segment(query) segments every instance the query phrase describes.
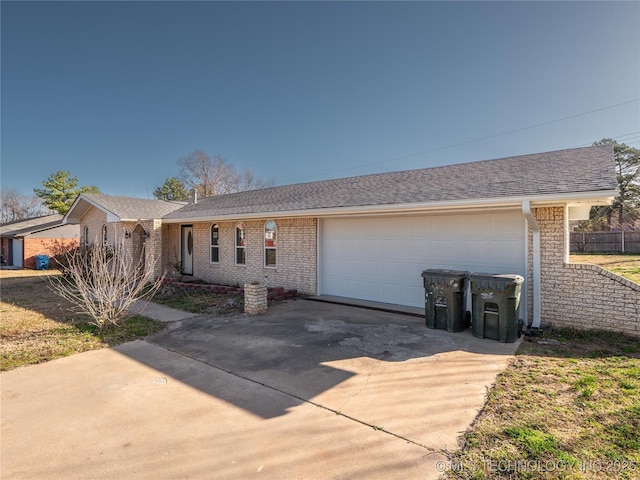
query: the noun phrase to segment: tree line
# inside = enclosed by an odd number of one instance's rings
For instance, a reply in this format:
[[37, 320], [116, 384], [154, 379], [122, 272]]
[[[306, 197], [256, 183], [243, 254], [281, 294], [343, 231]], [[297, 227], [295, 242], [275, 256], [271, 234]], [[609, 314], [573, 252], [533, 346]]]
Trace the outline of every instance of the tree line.
[[[168, 201], [185, 201], [189, 199], [192, 191], [196, 191], [199, 197], [205, 197], [273, 186], [276, 181], [258, 176], [248, 169], [239, 170], [219, 154], [211, 156], [200, 149], [178, 159], [178, 175], [165, 179], [164, 183], [153, 191], [153, 195], [156, 199]], [[4, 223], [56, 213], [64, 215], [68, 211], [76, 197], [83, 193], [101, 193], [97, 186], [81, 186], [77, 178], [68, 171], [59, 170], [51, 174], [42, 183], [42, 188], [36, 188], [33, 195], [25, 195], [15, 189], [3, 189], [1, 193], [1, 214], [0, 223]]]
[[593, 144], [594, 146], [608, 144], [613, 145], [614, 157], [619, 194], [610, 205], [592, 207], [589, 221], [579, 222], [578, 231], [640, 230], [640, 150], [626, 145], [609, 138], [605, 138]]

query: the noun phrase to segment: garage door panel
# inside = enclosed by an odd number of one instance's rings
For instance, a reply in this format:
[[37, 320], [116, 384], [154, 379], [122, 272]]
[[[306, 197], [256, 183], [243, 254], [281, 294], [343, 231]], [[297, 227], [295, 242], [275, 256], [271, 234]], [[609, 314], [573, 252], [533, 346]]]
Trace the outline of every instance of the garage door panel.
[[519, 242], [503, 240], [498, 240], [490, 243], [491, 258], [493, 262], [503, 264], [514, 265], [513, 261], [505, 261], [508, 259], [513, 259], [515, 260], [523, 258], [524, 254], [524, 246]]
[[384, 279], [384, 283], [388, 285], [397, 284], [404, 284], [406, 279], [406, 275], [407, 265], [397, 262], [384, 262], [382, 265], [382, 275]]
[[459, 257], [459, 262], [463, 264], [475, 264], [479, 262], [483, 264], [487, 260], [483, 258], [490, 247], [490, 242], [484, 238], [479, 240], [468, 240], [460, 242]]
[[461, 216], [460, 233], [463, 238], [476, 237], [485, 237], [489, 235], [492, 229], [491, 226], [491, 220], [490, 216], [482, 215], [465, 215]]
[[432, 245], [432, 258], [436, 259], [439, 263], [448, 264], [458, 263], [460, 254], [459, 249], [459, 242], [455, 239], [449, 239], [445, 240], [433, 240]]
[[523, 225], [512, 221], [508, 216], [500, 215], [492, 215], [492, 231], [494, 234], [502, 236], [502, 237], [507, 236], [514, 238], [523, 238]]
[[435, 238], [459, 238], [461, 233], [460, 228], [460, 220], [459, 216], [437, 216], [433, 218], [431, 228], [429, 235]]
[[424, 292], [421, 274], [425, 268], [444, 268], [495, 273], [516, 273], [524, 275], [526, 271], [525, 236], [525, 220], [520, 212], [508, 213], [451, 215], [377, 218], [323, 219], [320, 224], [320, 266], [319, 293], [419, 307], [424, 306]]

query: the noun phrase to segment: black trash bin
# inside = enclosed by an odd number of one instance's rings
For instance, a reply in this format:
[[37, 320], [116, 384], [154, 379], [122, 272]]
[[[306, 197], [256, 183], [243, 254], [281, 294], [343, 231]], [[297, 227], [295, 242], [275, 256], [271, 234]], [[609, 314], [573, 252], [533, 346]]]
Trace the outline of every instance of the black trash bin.
[[470, 276], [472, 299], [472, 334], [479, 338], [490, 338], [505, 343], [513, 342], [520, 337], [522, 330], [522, 323], [518, 318], [521, 289], [522, 284], [524, 280], [522, 276], [511, 274], [498, 274], [475, 273]]
[[422, 271], [423, 282], [425, 290], [425, 321], [426, 327], [434, 329], [444, 329], [450, 332], [459, 332], [465, 329], [465, 307], [464, 296], [465, 282], [470, 272], [463, 271], [434, 269]]
[[49, 267], [49, 256], [47, 255], [35, 255], [36, 270], [47, 270]]

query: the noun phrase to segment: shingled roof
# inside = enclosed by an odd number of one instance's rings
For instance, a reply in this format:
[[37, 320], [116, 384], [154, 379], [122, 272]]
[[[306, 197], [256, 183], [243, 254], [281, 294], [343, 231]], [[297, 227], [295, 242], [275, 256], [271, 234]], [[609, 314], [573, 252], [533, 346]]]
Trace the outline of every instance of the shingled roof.
[[431, 168], [377, 174], [275, 187], [205, 198], [166, 215], [163, 220], [183, 221], [222, 217], [272, 214], [310, 210], [337, 209], [348, 207], [383, 206], [453, 202], [460, 204], [486, 199], [565, 197], [574, 194], [578, 199], [585, 194], [599, 194], [603, 196], [613, 196], [617, 188], [612, 145], [604, 145], [534, 154]]
[[169, 202], [160, 200], [108, 195], [102, 194], [82, 194], [77, 197], [69, 211], [65, 217], [65, 221], [69, 223], [78, 223], [81, 217], [92, 206], [100, 209], [107, 213], [108, 221], [133, 221], [149, 219], [159, 219], [171, 212], [185, 205], [185, 202]]
[[51, 229], [62, 225], [63, 216], [58, 214], [52, 214], [43, 216], [9, 222], [0, 225], [0, 236], [5, 237], [19, 237]]

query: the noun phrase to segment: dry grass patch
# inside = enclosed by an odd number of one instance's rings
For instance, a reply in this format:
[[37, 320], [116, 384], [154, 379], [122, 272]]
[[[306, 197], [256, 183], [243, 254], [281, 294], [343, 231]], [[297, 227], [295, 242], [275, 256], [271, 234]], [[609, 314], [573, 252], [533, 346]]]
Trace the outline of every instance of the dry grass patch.
[[229, 293], [224, 294], [211, 292], [202, 290], [190, 290], [165, 286], [153, 297], [152, 301], [156, 303], [180, 310], [207, 315], [222, 316], [240, 314], [244, 312], [244, 299], [241, 295]]
[[487, 404], [463, 439], [463, 448], [453, 456], [448, 477], [471, 479], [635, 479], [640, 478], [640, 346], [638, 339], [609, 332], [580, 332], [564, 329], [540, 338], [525, 339], [508, 369], [499, 376], [495, 385], [488, 393]]
[[163, 324], [141, 316], [134, 316], [125, 321], [123, 327], [99, 330], [88, 316], [75, 313], [73, 306], [50, 290], [44, 276], [58, 274], [54, 271], [39, 272], [3, 270], [1, 272], [0, 331], [0, 370], [8, 370], [22, 366], [40, 363], [65, 356], [115, 345], [138, 338], [142, 338], [163, 328]]

